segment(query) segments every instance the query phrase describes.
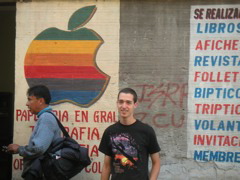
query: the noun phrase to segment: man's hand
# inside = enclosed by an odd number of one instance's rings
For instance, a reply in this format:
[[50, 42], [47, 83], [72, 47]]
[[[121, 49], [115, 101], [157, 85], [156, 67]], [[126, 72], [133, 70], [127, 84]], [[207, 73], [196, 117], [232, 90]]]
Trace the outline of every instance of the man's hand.
[[9, 144], [7, 148], [7, 152], [13, 154], [17, 154], [18, 152], [19, 145], [17, 144]]

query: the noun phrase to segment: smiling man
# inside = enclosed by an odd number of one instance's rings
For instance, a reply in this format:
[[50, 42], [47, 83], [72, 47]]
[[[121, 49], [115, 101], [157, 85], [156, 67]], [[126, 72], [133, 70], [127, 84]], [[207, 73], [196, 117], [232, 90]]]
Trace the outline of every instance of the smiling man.
[[22, 176], [25, 180], [39, 180], [43, 178], [40, 169], [35, 173], [30, 172], [31, 165], [35, 162], [34, 160], [46, 152], [51, 143], [55, 140], [60, 137], [61, 130], [60, 129], [55, 118], [52, 114], [47, 112], [52, 110], [49, 104], [51, 100], [51, 96], [49, 90], [46, 86], [41, 85], [37, 85], [32, 87], [28, 89], [27, 94], [27, 101], [26, 105], [32, 113], [37, 115], [38, 119], [28, 143], [29, 144], [25, 146], [21, 146], [17, 144], [12, 144], [8, 145], [8, 152], [14, 154], [18, 154], [23, 157], [24, 167], [23, 171]]
[[[159, 147], [155, 133], [152, 127], [134, 118], [134, 111], [137, 106], [137, 94], [133, 89], [129, 88], [125, 88], [120, 91], [118, 95], [117, 105], [120, 118], [118, 122], [108, 127], [105, 131], [102, 138], [99, 148], [100, 151], [105, 154], [103, 168], [101, 176], [101, 180], [109, 180], [111, 176], [111, 180], [156, 180], [158, 176], [160, 169], [160, 159], [159, 155], [160, 147]], [[152, 164], [151, 169], [149, 174], [148, 166], [148, 162], [149, 154], [151, 159]]]

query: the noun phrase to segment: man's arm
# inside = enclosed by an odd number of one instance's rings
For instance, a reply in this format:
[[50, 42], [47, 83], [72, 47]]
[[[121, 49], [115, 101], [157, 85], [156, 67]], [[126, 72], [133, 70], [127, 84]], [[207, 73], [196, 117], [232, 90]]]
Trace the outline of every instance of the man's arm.
[[111, 169], [111, 157], [106, 155], [105, 154], [103, 167], [101, 175], [101, 180], [109, 180]]
[[159, 152], [155, 153], [154, 153], [150, 155], [152, 163], [152, 166], [150, 174], [150, 180], [157, 180], [160, 170], [160, 159]]

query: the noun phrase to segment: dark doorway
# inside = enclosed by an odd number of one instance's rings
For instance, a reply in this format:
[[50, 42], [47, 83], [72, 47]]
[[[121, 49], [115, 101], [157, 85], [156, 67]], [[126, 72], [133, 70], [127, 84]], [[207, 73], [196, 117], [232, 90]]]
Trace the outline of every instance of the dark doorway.
[[[0, 89], [0, 147], [5, 146], [13, 142], [13, 115], [14, 93], [14, 78], [15, 54], [16, 20], [16, 2], [4, 2], [4, 0], [1, 0], [0, 5], [0, 20], [1, 24], [0, 33]], [[4, 152], [0, 151], [0, 180], [12, 180], [12, 155], [8, 154]]]
[[[2, 147], [12, 143], [13, 139], [13, 97], [12, 93], [0, 93], [0, 146]], [[0, 152], [0, 180], [10, 180], [12, 177], [12, 155], [5, 153], [7, 152], [1, 151]]]

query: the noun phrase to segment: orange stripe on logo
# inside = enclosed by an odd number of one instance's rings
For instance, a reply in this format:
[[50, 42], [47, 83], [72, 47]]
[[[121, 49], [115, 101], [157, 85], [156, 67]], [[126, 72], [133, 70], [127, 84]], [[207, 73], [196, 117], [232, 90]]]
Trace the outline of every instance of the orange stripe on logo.
[[46, 54], [51, 53], [59, 53], [78, 54], [80, 53], [85, 54], [91, 54], [95, 53], [96, 49], [102, 44], [102, 41], [98, 40], [53, 40], [33, 40], [28, 49], [28, 52], [26, 53], [42, 53]]

